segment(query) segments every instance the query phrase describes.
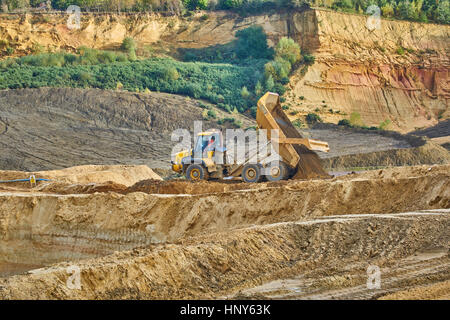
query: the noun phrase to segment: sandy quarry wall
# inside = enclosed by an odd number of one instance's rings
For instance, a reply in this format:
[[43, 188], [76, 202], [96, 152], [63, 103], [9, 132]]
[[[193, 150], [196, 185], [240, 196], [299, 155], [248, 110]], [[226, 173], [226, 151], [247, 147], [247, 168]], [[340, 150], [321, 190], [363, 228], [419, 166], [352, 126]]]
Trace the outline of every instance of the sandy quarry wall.
[[450, 183], [449, 166], [434, 166], [429, 169], [412, 169], [408, 177], [397, 171], [386, 175], [381, 171], [367, 178], [360, 176], [337, 178], [331, 180], [291, 181], [273, 185], [263, 185], [258, 189], [192, 195], [186, 194], [149, 194], [137, 192], [124, 195], [115, 193], [98, 193], [83, 195], [67, 195], [20, 193], [0, 193], [0, 200], [0, 262], [41, 265], [62, 261], [100, 256], [149, 244], [176, 240], [190, 236], [222, 231], [254, 224], [268, 224], [278, 222], [310, 219], [316, 217], [340, 214], [386, 213], [450, 207]]
[[[366, 26], [367, 16], [339, 13], [323, 10], [315, 10], [293, 15], [290, 26], [290, 35], [302, 44], [302, 48], [313, 53], [317, 59], [304, 75], [299, 73], [292, 77], [290, 85], [293, 90], [287, 102], [302, 102], [302, 107], [312, 110], [325, 104], [330, 108], [346, 113], [359, 112], [363, 121], [366, 125], [376, 125], [387, 119], [391, 120], [395, 129], [405, 132], [415, 128], [437, 123], [438, 116], [448, 117], [450, 90], [448, 79], [450, 45], [448, 43], [450, 27], [445, 25], [423, 24], [400, 21], [381, 20], [380, 28], [371, 31]], [[339, 117], [323, 115], [326, 120], [337, 121]], [[401, 55], [396, 51], [401, 47], [408, 49]], [[301, 96], [305, 98], [301, 101], [297, 99]]]
[[63, 263], [47, 268], [35, 270], [30, 274], [0, 279], [0, 299], [136, 299], [140, 298], [153, 299], [212, 298], [266, 282], [274, 279], [291, 277], [304, 271], [318, 268], [324, 264], [335, 270], [364, 261], [362, 268], [375, 263], [382, 267], [388, 260], [403, 258], [425, 248], [448, 248], [450, 238], [448, 212], [437, 210], [433, 212], [410, 213], [391, 215], [374, 215], [340, 216], [303, 222], [285, 223], [254, 227], [221, 234], [195, 238], [176, 244], [172, 244], [114, 254], [103, 258], [82, 261], [75, 265], [80, 268], [81, 290], [71, 290], [66, 284], [71, 273], [67, 269], [72, 263]]

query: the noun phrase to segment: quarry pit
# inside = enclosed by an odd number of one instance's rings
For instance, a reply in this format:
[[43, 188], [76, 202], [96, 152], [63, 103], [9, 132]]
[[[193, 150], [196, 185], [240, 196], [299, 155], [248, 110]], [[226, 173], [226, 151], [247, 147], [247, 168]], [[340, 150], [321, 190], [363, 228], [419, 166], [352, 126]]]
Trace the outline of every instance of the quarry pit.
[[[0, 247], [0, 298], [5, 299], [112, 299], [275, 298], [291, 299], [340, 298], [382, 298], [390, 295], [407, 296], [413, 291], [415, 297], [448, 298], [449, 286], [450, 194], [449, 165], [433, 165], [389, 168], [342, 175], [325, 180], [292, 180], [281, 182], [247, 184], [239, 181], [193, 183], [180, 180], [163, 181], [147, 166], [85, 166], [45, 172], [54, 180], [40, 182], [35, 186], [17, 184], [3, 187], [0, 193], [0, 232], [2, 239]], [[368, 265], [377, 265], [386, 277], [381, 289], [369, 290], [365, 287]], [[81, 290], [67, 289], [68, 268], [75, 265], [81, 269]], [[103, 175], [104, 180], [94, 184], [89, 177], [97, 179]]]

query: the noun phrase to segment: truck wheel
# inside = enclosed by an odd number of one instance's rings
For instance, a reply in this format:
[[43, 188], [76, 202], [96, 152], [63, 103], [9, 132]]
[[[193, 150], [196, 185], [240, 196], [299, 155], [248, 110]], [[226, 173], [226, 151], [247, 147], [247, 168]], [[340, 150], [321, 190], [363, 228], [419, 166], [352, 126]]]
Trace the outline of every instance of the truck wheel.
[[244, 166], [244, 167], [241, 175], [244, 181], [248, 183], [255, 183], [261, 181], [262, 176], [260, 167], [256, 164], [248, 164]]
[[285, 162], [279, 161], [275, 161], [273, 162], [272, 162], [265, 168], [266, 172], [266, 176], [265, 176], [268, 181], [278, 181], [287, 179], [289, 176], [289, 169]]
[[206, 169], [202, 166], [198, 164], [192, 164], [190, 165], [189, 165], [186, 171], [186, 175], [187, 179], [191, 181], [208, 180], [209, 175]]

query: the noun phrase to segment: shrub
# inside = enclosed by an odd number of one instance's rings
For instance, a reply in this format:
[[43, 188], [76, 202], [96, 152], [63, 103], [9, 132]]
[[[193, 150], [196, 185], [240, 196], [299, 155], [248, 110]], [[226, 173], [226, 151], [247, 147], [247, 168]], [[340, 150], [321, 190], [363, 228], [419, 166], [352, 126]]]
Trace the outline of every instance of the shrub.
[[362, 126], [363, 124], [360, 114], [357, 112], [353, 112], [352, 114], [351, 112], [350, 118], [349, 120], [352, 126]]
[[184, 6], [190, 10], [203, 10], [207, 9], [208, 5], [208, 0], [183, 0], [183, 2]]
[[291, 123], [295, 126], [293, 127], [300, 128], [302, 127], [302, 123], [300, 119], [297, 119], [295, 120]]
[[385, 130], [391, 123], [392, 122], [388, 119], [384, 120], [386, 121], [381, 122], [378, 128], [381, 130]]
[[273, 78], [272, 75], [269, 75], [266, 80], [265, 87], [267, 91], [271, 91], [274, 87], [275, 83]]
[[129, 37], [126, 37], [122, 42], [121, 48], [128, 53], [128, 58], [132, 61], [136, 60], [137, 59], [136, 54], [136, 44], [133, 38]]
[[303, 57], [303, 60], [306, 65], [310, 65], [314, 64], [315, 60], [315, 57], [314, 56], [309, 54], [305, 54]]
[[280, 40], [275, 48], [276, 56], [283, 59], [283, 60], [287, 61], [292, 65], [296, 64], [301, 58], [299, 45], [292, 39], [290, 38], [284, 37], [280, 39]]
[[273, 55], [273, 51], [268, 47], [267, 41], [267, 37], [263, 30], [261, 26], [253, 26], [236, 32], [236, 36], [238, 39], [236, 43], [236, 53], [239, 58], [243, 59], [247, 58], [260, 59], [265, 59], [269, 58]]
[[131, 50], [135, 50], [136, 48], [136, 44], [133, 38], [129, 37], [125, 37], [127, 38], [124, 38], [121, 45], [121, 49], [127, 52], [129, 52]]
[[6, 53], [9, 55], [15, 54], [13, 53], [15, 52], [14, 48], [8, 46], [6, 49]]
[[341, 119], [340, 121], [339, 119], [338, 125], [343, 126], [352, 127], [352, 126], [349, 120], [347, 119]]
[[318, 115], [315, 113], [308, 113], [306, 117], [306, 121], [310, 124], [316, 123], [318, 122], [322, 122], [322, 120], [319, 115]]
[[217, 118], [217, 115], [215, 111], [211, 109], [207, 111], [208, 118], [209, 117], [215, 119]]
[[403, 47], [399, 47], [398, 49], [397, 47], [396, 53], [400, 55], [404, 55], [405, 53], [405, 49]]
[[250, 94], [246, 86], [244, 86], [243, 88], [242, 86], [241, 93], [241, 97], [244, 99], [248, 99], [250, 95]]

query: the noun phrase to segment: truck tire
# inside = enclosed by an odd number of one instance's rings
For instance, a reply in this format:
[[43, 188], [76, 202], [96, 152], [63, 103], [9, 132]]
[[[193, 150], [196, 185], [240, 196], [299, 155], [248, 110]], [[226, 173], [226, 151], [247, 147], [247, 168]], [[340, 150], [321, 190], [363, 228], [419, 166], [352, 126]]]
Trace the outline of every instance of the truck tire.
[[289, 174], [290, 172], [289, 168], [286, 163], [285, 163], [281, 161], [276, 161], [269, 163], [269, 164], [265, 169], [266, 173], [265, 178], [269, 181], [276, 181], [285, 180], [289, 178]]
[[244, 167], [241, 175], [243, 180], [248, 183], [255, 183], [261, 181], [262, 176], [260, 166], [256, 164], [248, 164], [244, 166]]
[[186, 177], [189, 181], [193, 181], [208, 180], [209, 176], [209, 175], [206, 168], [205, 169], [202, 165], [196, 164], [190, 164], [187, 169], [186, 172]]

